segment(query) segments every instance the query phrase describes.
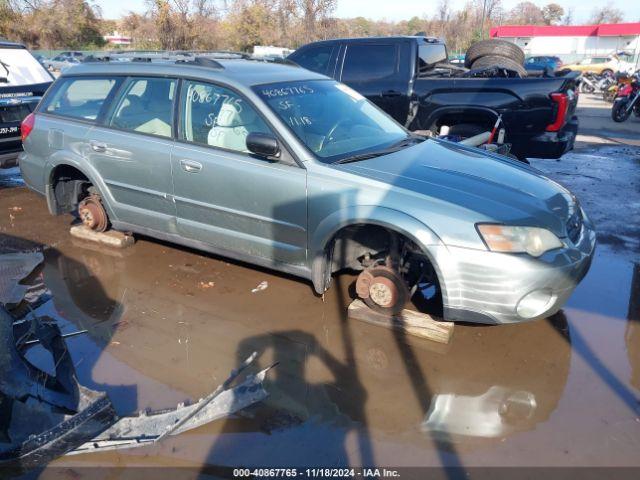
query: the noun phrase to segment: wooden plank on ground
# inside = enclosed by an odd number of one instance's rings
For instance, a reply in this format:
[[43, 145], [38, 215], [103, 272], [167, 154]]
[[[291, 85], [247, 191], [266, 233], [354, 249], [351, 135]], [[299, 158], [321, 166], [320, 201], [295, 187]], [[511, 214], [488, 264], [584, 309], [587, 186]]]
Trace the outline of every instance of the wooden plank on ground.
[[71, 227], [70, 234], [74, 237], [80, 239], [98, 243], [104, 245], [115, 248], [127, 248], [135, 243], [134, 237], [132, 235], [117, 231], [111, 230], [102, 233], [96, 232], [83, 225], [76, 225]]
[[360, 300], [355, 300], [348, 306], [348, 317], [382, 327], [401, 330], [407, 334], [445, 344], [449, 344], [455, 325], [451, 322], [438, 321], [429, 315], [411, 310], [405, 309], [398, 315], [394, 316], [389, 316], [375, 311], [370, 308]]

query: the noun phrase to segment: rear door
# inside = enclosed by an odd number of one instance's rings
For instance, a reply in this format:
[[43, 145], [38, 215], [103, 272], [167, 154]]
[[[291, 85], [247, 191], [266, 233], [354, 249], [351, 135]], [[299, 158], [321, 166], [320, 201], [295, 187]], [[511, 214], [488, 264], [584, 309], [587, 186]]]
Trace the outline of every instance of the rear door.
[[184, 81], [181, 96], [180, 140], [173, 151], [172, 159], [178, 231], [183, 235], [215, 247], [217, 251], [241, 258], [263, 258], [267, 264], [285, 263], [300, 266], [306, 264], [306, 227], [307, 217], [306, 194], [306, 170], [293, 162], [267, 160], [248, 153], [245, 140], [249, 133], [272, 133], [271, 129], [245, 97], [230, 89], [207, 82]]
[[339, 80], [353, 88], [378, 106], [403, 125], [407, 122], [410, 102], [410, 80], [412, 76], [411, 42], [376, 40], [375, 42], [345, 43], [339, 64], [340, 73]]
[[115, 92], [122, 79], [114, 76], [73, 76], [60, 78], [53, 86], [37, 110], [36, 127], [29, 137], [28, 148], [29, 155], [24, 156], [20, 163], [22, 174], [28, 184], [37, 190], [43, 192], [48, 179], [43, 178], [43, 166], [45, 162], [51, 164], [62, 160], [80, 164], [85, 153], [85, 143], [86, 135], [96, 123], [105, 109], [109, 99]]
[[101, 125], [93, 128], [86, 137], [86, 157], [102, 178], [113, 200], [112, 207], [117, 220], [161, 232], [175, 232], [175, 208], [172, 201], [171, 152], [173, 145], [173, 124], [174, 106], [178, 80], [164, 77], [130, 77], [125, 80], [105, 117]]

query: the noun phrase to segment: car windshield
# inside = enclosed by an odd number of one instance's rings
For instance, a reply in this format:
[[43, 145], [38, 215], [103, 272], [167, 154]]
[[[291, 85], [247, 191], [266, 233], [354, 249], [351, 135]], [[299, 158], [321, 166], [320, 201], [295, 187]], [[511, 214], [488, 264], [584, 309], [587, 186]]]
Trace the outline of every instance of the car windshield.
[[322, 162], [333, 163], [363, 154], [381, 152], [396, 144], [411, 137], [403, 127], [355, 91], [343, 84], [328, 80], [288, 82], [258, 86], [253, 88], [265, 102], [289, 127], [293, 132]]

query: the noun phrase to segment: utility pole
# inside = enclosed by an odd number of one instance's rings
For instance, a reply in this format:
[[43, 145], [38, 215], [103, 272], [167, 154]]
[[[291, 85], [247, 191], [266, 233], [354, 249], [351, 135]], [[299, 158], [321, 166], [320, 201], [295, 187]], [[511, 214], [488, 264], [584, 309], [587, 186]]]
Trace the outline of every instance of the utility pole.
[[481, 39], [484, 40], [484, 28], [485, 22], [486, 8], [487, 0], [483, 0], [482, 18], [481, 23]]

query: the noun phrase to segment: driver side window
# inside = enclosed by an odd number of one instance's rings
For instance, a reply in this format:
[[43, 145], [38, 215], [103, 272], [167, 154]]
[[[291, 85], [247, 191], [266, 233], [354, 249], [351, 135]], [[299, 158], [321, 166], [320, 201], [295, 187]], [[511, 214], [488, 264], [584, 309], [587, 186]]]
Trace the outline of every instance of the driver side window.
[[216, 85], [200, 82], [186, 81], [182, 93], [182, 113], [180, 138], [185, 141], [249, 154], [246, 144], [246, 138], [251, 133], [272, 133], [269, 128], [251, 105], [242, 97], [230, 90]]

